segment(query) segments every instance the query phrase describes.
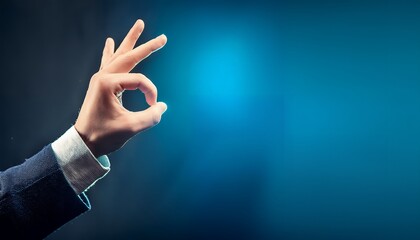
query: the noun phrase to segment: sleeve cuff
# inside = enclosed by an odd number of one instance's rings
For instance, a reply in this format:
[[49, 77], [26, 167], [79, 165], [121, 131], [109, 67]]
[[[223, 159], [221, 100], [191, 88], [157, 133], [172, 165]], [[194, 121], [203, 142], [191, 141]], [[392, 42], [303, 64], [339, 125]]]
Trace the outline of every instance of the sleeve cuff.
[[57, 158], [59, 164], [63, 171], [64, 175], [76, 193], [80, 194], [88, 189], [96, 183], [100, 179], [106, 175], [110, 170], [110, 163], [108, 157], [104, 155], [97, 158], [93, 155], [80, 136], [73, 125], [70, 129], [65, 132], [62, 136], [52, 143], [52, 148]]

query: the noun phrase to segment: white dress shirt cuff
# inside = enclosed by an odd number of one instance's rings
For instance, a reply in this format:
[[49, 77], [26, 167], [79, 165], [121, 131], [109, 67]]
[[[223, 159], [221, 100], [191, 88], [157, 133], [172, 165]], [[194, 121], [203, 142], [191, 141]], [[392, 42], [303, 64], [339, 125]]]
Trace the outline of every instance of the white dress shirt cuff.
[[95, 158], [95, 157], [86, 145], [73, 125], [72, 127], [65, 132], [62, 136], [52, 143], [52, 148], [57, 158], [57, 160], [63, 171], [64, 175], [71, 186], [77, 194], [80, 194], [95, 184], [95, 182], [105, 176], [110, 170], [110, 163], [108, 157], [105, 155]]

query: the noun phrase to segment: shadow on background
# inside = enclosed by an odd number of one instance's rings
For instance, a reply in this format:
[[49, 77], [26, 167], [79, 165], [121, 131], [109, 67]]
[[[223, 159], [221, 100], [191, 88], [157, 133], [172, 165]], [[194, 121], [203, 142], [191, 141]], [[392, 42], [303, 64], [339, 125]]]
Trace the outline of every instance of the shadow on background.
[[[48, 239], [385, 239], [418, 239], [420, 235], [420, 26], [419, 3], [404, 1], [256, 1], [52, 1], [0, 3], [1, 50], [0, 61], [2, 88], [0, 95], [2, 111], [1, 132], [2, 169], [18, 164], [58, 137], [74, 123], [91, 75], [97, 71], [105, 38], [109, 36], [120, 42], [136, 19], [143, 18], [146, 26], [141, 43], [164, 32], [168, 37], [168, 45], [135, 68], [152, 79], [159, 89], [159, 99], [166, 102], [169, 108], [158, 126], [137, 136], [121, 150], [110, 155], [113, 171], [88, 191], [93, 209], [53, 234]], [[124, 95], [124, 102], [128, 109], [139, 110], [146, 107], [142, 93], [131, 92]]]

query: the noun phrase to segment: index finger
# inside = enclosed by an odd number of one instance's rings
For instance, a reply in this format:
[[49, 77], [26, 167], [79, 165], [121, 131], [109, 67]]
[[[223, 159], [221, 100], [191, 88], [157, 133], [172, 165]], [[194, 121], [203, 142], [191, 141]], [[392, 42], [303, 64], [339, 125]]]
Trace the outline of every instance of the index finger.
[[129, 72], [140, 62], [154, 52], [160, 49], [166, 44], [167, 40], [166, 36], [162, 34], [158, 37], [147, 42], [124, 54], [116, 58], [112, 63], [107, 66], [105, 70], [108, 72], [115, 72], [113, 73], [122, 72]]
[[114, 92], [117, 93], [121, 92], [125, 90], [133, 90], [138, 89], [145, 94], [146, 100], [149, 105], [154, 105], [157, 101], [157, 96], [158, 92], [156, 87], [151, 80], [146, 77], [145, 75], [136, 73], [117, 73], [108, 75], [108, 78], [110, 78], [111, 87]]

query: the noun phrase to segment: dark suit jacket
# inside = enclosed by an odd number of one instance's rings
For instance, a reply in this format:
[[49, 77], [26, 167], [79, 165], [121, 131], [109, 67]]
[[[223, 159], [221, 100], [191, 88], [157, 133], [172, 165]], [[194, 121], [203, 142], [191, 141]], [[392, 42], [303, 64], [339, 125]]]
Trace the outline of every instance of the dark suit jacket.
[[49, 234], [67, 222], [91, 208], [87, 197], [83, 194], [78, 196], [71, 187], [64, 176], [62, 170], [58, 164], [54, 153], [50, 144], [38, 153], [32, 157], [26, 160], [23, 164], [10, 168], [3, 172], [0, 172], [0, 239], [39, 239], [44, 238]]

